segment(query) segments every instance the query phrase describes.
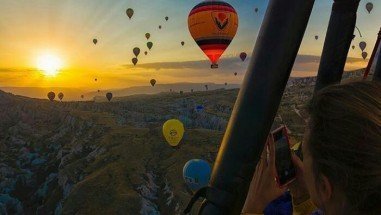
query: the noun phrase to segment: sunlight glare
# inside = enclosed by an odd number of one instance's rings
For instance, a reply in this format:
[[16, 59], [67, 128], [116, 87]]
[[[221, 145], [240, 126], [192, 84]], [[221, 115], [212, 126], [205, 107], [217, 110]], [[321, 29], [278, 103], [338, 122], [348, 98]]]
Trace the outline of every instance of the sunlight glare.
[[53, 77], [57, 75], [62, 67], [62, 62], [57, 56], [50, 54], [44, 54], [46, 55], [41, 55], [37, 60], [37, 68], [42, 71], [42, 73], [46, 76], [48, 76]]

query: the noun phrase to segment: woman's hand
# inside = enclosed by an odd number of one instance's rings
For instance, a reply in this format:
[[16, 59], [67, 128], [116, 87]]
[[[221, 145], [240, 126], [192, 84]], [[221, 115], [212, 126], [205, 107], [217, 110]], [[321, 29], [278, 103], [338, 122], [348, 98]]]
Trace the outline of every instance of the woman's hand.
[[[261, 155], [261, 157], [256, 167], [255, 173], [251, 182], [247, 198], [244, 207], [242, 211], [244, 213], [262, 213], [268, 204], [274, 200], [279, 197], [285, 192], [286, 188], [280, 188], [275, 180], [276, 171], [275, 162], [275, 147], [273, 139], [269, 136], [266, 144]], [[267, 145], [269, 150], [268, 163], [267, 162]]]
[[298, 205], [299, 204], [309, 199], [309, 194], [307, 189], [306, 186], [304, 178], [304, 168], [303, 163], [298, 156], [297, 157], [295, 153], [292, 153], [292, 160], [297, 171], [296, 178], [296, 180], [289, 185], [289, 187], [293, 200], [294, 204]]

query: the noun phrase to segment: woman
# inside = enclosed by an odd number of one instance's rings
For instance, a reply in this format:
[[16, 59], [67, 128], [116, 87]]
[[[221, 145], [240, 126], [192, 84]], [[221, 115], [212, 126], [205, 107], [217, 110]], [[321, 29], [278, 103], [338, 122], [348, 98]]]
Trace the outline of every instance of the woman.
[[[318, 208], [326, 215], [349, 214], [381, 214], [381, 84], [374, 82], [356, 82], [343, 85], [336, 85], [325, 88], [317, 93], [308, 106], [310, 117], [308, 129], [302, 149], [303, 153], [303, 161], [293, 154], [292, 158], [298, 172], [296, 180], [288, 187], [293, 197], [294, 214], [310, 214]], [[264, 151], [257, 166], [243, 210], [243, 214], [261, 214], [268, 203], [284, 193], [287, 188], [279, 188], [274, 179], [275, 168], [274, 145], [273, 141], [269, 137], [269, 162], [266, 161], [266, 152]]]

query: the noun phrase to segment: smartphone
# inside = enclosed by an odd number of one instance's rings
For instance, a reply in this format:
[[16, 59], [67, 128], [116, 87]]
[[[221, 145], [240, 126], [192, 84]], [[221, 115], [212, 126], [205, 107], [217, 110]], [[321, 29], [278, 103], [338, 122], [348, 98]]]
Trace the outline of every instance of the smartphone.
[[274, 141], [275, 147], [275, 153], [276, 175], [276, 180], [278, 184], [280, 187], [284, 187], [294, 180], [296, 176], [296, 169], [292, 161], [291, 156], [291, 150], [288, 136], [287, 132], [287, 128], [285, 126], [281, 126], [281, 127], [275, 130], [271, 133]]

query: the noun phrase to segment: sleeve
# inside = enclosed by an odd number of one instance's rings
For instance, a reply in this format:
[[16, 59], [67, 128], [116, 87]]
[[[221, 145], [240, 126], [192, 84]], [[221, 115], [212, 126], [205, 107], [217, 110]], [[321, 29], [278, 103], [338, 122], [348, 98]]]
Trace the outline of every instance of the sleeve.
[[310, 199], [308, 200], [297, 205], [296, 206], [293, 202], [293, 215], [308, 215], [312, 214], [316, 209], [317, 211], [317, 207], [313, 204], [311, 200]]

